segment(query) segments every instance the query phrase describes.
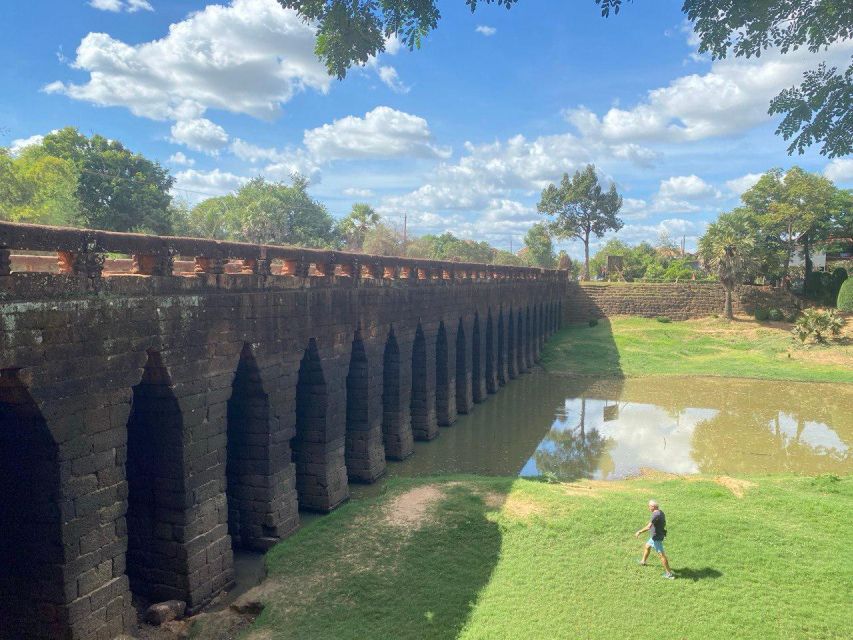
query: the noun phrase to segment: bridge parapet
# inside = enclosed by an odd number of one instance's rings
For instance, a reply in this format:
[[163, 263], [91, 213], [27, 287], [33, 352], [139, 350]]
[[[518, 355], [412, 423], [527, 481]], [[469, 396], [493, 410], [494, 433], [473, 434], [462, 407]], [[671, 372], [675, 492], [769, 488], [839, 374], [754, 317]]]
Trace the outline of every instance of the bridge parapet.
[[[327, 278], [339, 283], [342, 279], [399, 280], [407, 282], [466, 281], [542, 281], [566, 280], [566, 272], [539, 268], [372, 255], [339, 251], [179, 237], [164, 236], [0, 222], [0, 276], [7, 276], [17, 271], [53, 271], [96, 279], [118, 274], [153, 276], [170, 276], [190, 273], [198, 275], [239, 274], [243, 275]], [[57, 256], [55, 269], [46, 258], [25, 260], [26, 252], [55, 252]], [[130, 258], [108, 257], [123, 253]]]

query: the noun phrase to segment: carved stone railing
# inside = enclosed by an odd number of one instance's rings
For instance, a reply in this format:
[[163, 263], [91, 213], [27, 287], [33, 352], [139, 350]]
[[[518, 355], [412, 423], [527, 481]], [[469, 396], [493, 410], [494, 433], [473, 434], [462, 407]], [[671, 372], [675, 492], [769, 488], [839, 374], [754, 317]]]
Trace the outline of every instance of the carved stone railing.
[[[410, 282], [521, 280], [566, 280], [568, 272], [538, 268], [416, 259], [272, 245], [261, 245], [204, 239], [150, 235], [13, 223], [0, 221], [0, 277], [14, 274], [15, 256], [26, 252], [55, 253], [57, 269], [43, 269], [98, 279], [115, 274], [133, 274], [143, 276], [166, 276], [181, 275], [174, 265], [188, 263], [180, 257], [193, 259], [191, 272], [184, 267], [183, 274], [210, 275], [230, 274], [324, 278], [334, 276], [356, 280], [398, 280]], [[107, 259], [107, 254], [124, 254], [131, 259]], [[45, 265], [42, 258], [31, 263]]]

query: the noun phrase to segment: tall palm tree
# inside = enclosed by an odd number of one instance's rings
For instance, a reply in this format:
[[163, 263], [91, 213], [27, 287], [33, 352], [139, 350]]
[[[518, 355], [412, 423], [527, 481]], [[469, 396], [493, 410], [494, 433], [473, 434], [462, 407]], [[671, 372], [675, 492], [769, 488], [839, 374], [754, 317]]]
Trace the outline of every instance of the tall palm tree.
[[753, 226], [744, 211], [736, 210], [721, 214], [717, 221], [711, 223], [699, 241], [699, 253], [706, 268], [715, 270], [725, 291], [724, 313], [729, 320], [733, 319], [733, 292], [736, 285], [742, 280], [749, 270], [754, 259], [755, 242]]

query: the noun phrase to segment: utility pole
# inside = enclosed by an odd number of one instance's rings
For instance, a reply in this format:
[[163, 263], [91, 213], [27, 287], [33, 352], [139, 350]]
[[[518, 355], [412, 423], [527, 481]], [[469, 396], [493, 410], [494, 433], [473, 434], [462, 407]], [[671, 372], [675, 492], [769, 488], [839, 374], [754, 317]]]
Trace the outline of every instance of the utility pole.
[[513, 254], [513, 240], [511, 236], [510, 239], [510, 253]]
[[402, 251], [404, 258], [407, 254], [407, 214], [408, 213], [404, 212], [403, 235], [403, 242]]

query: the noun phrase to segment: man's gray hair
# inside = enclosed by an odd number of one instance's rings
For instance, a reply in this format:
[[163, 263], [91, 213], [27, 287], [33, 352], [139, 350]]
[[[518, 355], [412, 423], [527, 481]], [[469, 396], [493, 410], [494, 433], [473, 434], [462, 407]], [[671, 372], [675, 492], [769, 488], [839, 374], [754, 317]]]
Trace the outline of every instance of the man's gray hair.
[[657, 508], [659, 507], [659, 503], [656, 500], [652, 499], [650, 501], [649, 499], [648, 505], [651, 507]]

